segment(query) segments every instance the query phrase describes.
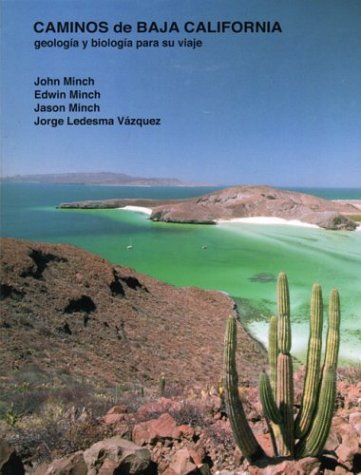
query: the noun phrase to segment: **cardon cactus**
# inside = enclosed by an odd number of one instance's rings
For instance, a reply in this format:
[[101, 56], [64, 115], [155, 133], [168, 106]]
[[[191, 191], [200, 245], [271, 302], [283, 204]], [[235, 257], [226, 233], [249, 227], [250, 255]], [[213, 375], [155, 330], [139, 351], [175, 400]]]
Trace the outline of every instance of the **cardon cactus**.
[[254, 461], [263, 456], [264, 454], [251, 429], [245, 415], [238, 391], [238, 376], [236, 368], [235, 355], [236, 349], [237, 333], [236, 322], [235, 318], [231, 316], [228, 320], [225, 341], [225, 360], [224, 395], [227, 409], [233, 434], [236, 442], [245, 457], [250, 461]]
[[[330, 295], [327, 339], [323, 365], [321, 369], [323, 310], [321, 286], [315, 283], [312, 290], [310, 313], [310, 330], [306, 366], [306, 372], [301, 405], [298, 415], [294, 419], [292, 357], [290, 353], [291, 345], [290, 303], [287, 276], [282, 272], [278, 278], [278, 317], [271, 317], [269, 336], [269, 356], [270, 376], [263, 371], [260, 378], [260, 397], [272, 440], [275, 456], [302, 457], [320, 455], [326, 442], [330, 428], [335, 405], [336, 389], [336, 374], [340, 334], [340, 302], [337, 290], [333, 289]], [[235, 361], [236, 345], [236, 321], [234, 317], [228, 318], [225, 342], [225, 398], [227, 410], [235, 440], [245, 457], [251, 462], [264, 457], [264, 453], [253, 434], [244, 412], [238, 393], [238, 378]]]

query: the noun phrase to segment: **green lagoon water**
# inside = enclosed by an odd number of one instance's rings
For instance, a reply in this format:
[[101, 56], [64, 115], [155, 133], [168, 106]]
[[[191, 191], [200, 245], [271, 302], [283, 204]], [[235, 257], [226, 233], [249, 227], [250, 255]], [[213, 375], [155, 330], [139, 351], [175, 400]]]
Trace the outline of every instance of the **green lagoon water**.
[[[143, 214], [122, 210], [57, 210], [56, 206], [59, 202], [86, 199], [101, 199], [118, 197], [177, 198], [200, 195], [216, 188], [149, 188], [23, 184], [3, 184], [2, 191], [2, 235], [40, 241], [70, 243], [91, 251], [113, 262], [125, 265], [177, 286], [194, 286], [225, 291], [236, 299], [242, 319], [254, 336], [265, 343], [269, 316], [276, 311], [275, 295], [277, 274], [282, 270], [288, 273], [291, 296], [293, 340], [292, 352], [302, 359], [307, 342], [309, 301], [311, 285], [316, 281], [321, 282], [326, 298], [333, 286], [340, 290], [342, 309], [342, 341], [340, 353], [343, 361], [361, 362], [361, 232], [335, 232], [318, 229], [283, 225], [225, 224], [214, 226], [153, 223]], [[312, 190], [307, 191], [328, 198], [361, 199], [361, 190]], [[133, 249], [126, 249], [130, 242]]]

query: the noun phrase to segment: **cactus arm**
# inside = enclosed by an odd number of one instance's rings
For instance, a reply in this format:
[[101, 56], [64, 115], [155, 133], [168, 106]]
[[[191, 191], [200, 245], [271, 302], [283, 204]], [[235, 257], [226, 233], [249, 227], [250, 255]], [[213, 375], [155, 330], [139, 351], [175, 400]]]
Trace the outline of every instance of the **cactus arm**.
[[328, 328], [325, 355], [318, 405], [311, 427], [305, 438], [301, 439], [297, 448], [297, 457], [312, 456], [317, 456], [321, 453], [328, 436], [331, 424], [335, 406], [336, 390], [336, 372], [338, 356], [340, 336], [340, 305], [339, 296], [337, 290], [333, 289], [330, 295]]
[[292, 357], [288, 354], [281, 353], [278, 355], [277, 376], [277, 404], [281, 417], [281, 422], [280, 427], [283, 438], [278, 440], [278, 449], [281, 456], [292, 456], [294, 452], [294, 431], [293, 408], [293, 372]]
[[272, 390], [271, 383], [267, 373], [262, 372], [260, 377], [259, 386], [259, 392], [265, 418], [268, 430], [269, 430], [274, 456], [278, 456], [277, 440], [281, 435], [279, 424], [281, 423], [281, 419], [280, 414], [277, 407]]
[[297, 458], [312, 456], [316, 457], [320, 455], [327, 440], [332, 420], [335, 405], [336, 389], [335, 373], [330, 367], [323, 377], [318, 408], [309, 433], [305, 438], [301, 439], [296, 447], [296, 454]]
[[306, 372], [303, 392], [300, 410], [295, 422], [295, 428], [296, 438], [301, 438], [306, 435], [310, 426], [317, 403], [320, 377], [320, 365], [322, 346], [323, 307], [321, 286], [318, 284], [314, 284], [312, 290], [310, 316], [310, 332], [307, 355]]
[[326, 372], [328, 368], [332, 368], [336, 370], [337, 365], [339, 348], [340, 340], [340, 319], [341, 315], [340, 308], [340, 301], [338, 292], [336, 289], [332, 289], [329, 300], [329, 307], [328, 328], [326, 344], [325, 357], [323, 371]]
[[275, 424], [280, 424], [281, 420], [280, 413], [276, 404], [273, 394], [269, 377], [264, 371], [260, 376], [259, 389], [260, 399], [262, 404], [263, 410], [265, 417]]
[[237, 334], [236, 322], [235, 317], [231, 316], [228, 318], [225, 339], [225, 352], [224, 356], [225, 376], [224, 382], [225, 384], [225, 400], [228, 415], [235, 440], [243, 455], [251, 462], [252, 462], [264, 456], [264, 452], [255, 437], [246, 418], [242, 404], [239, 397], [238, 388], [238, 376], [236, 366], [236, 360], [235, 356], [236, 352]]
[[[268, 341], [268, 356], [269, 366], [270, 382], [273, 394], [276, 394], [277, 363], [278, 350], [277, 335], [278, 324], [278, 320], [277, 316], [272, 316], [270, 320], [269, 326]], [[276, 457], [278, 454], [277, 441], [282, 439], [281, 431], [279, 425], [280, 421], [277, 423], [270, 421], [269, 423], [267, 420], [267, 415], [266, 420], [270, 433], [274, 454]], [[272, 400], [275, 400], [274, 395]]]
[[292, 358], [290, 354], [291, 342], [290, 305], [288, 283], [287, 278], [285, 273], [280, 273], [278, 279], [277, 293], [278, 295], [278, 327], [277, 329], [279, 353], [277, 359], [276, 392], [276, 402], [280, 412], [282, 424], [280, 425], [282, 436], [278, 438], [278, 448], [280, 455], [285, 456], [293, 455], [294, 449], [294, 431], [293, 408], [293, 373]]
[[288, 354], [291, 348], [291, 336], [290, 313], [290, 305], [289, 292], [287, 278], [285, 273], [280, 273], [278, 277], [278, 284], [277, 288], [278, 298], [278, 348], [280, 352]]
[[276, 316], [272, 316], [270, 320], [269, 326], [268, 343], [268, 356], [270, 371], [270, 380], [271, 386], [273, 391], [275, 391], [276, 385], [277, 363], [277, 356], [278, 352], [277, 341], [277, 334], [278, 320]]

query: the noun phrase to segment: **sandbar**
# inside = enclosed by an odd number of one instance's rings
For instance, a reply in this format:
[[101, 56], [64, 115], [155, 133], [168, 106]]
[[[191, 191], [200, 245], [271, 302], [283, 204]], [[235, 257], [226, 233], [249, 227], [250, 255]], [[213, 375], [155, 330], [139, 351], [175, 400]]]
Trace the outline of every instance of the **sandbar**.
[[264, 217], [261, 216], [257, 217], [251, 217], [235, 218], [226, 220], [220, 219], [222, 220], [217, 220], [217, 224], [222, 224], [243, 223], [273, 225], [287, 225], [307, 227], [314, 228], [320, 228], [317, 225], [304, 222], [297, 220], [287, 220], [283, 218], [273, 217]]

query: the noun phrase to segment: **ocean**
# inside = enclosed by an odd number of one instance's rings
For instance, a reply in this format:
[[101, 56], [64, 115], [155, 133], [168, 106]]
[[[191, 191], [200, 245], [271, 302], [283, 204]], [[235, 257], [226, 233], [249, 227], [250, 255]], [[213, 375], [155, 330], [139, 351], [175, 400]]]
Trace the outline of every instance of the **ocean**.
[[[1, 190], [1, 235], [37, 241], [72, 244], [88, 250], [115, 263], [131, 267], [176, 286], [194, 286], [227, 292], [236, 300], [242, 321], [256, 338], [266, 343], [269, 317], [276, 312], [276, 279], [279, 271], [286, 271], [289, 280], [291, 299], [293, 340], [292, 353], [302, 360], [307, 346], [309, 301], [312, 282], [318, 282], [322, 285], [325, 302], [332, 287], [338, 288], [341, 296], [342, 314], [342, 334], [340, 354], [342, 364], [361, 362], [360, 344], [361, 340], [361, 232], [337, 232], [311, 228], [282, 225], [242, 224], [225, 224], [214, 226], [153, 223], [143, 214], [122, 210], [61, 210], [55, 208], [60, 202], [90, 199], [125, 198], [181, 198], [197, 196], [220, 188], [213, 187], [134, 187], [71, 185], [55, 185], [28, 183], [3, 183]], [[295, 190], [333, 199], [361, 199], [361, 189], [299, 189]]]

